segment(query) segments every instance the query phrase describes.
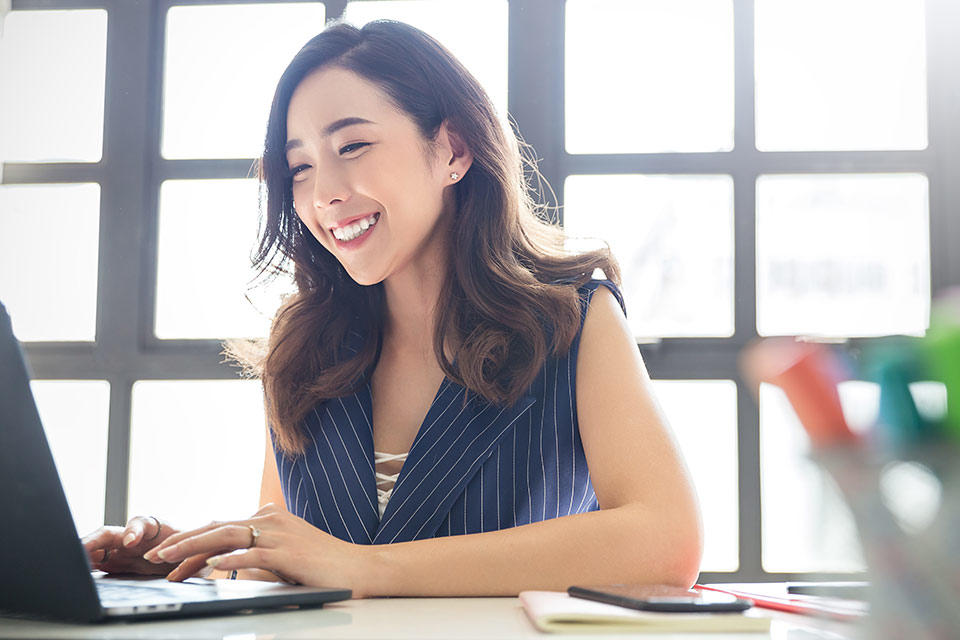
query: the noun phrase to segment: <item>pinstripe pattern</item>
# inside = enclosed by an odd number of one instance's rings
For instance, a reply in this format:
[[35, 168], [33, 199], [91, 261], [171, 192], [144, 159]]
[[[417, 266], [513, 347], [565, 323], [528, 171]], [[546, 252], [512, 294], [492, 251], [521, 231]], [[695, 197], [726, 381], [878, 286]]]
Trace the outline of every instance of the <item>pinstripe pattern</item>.
[[[575, 391], [579, 333], [566, 356], [547, 360], [526, 394], [512, 407], [498, 407], [446, 378], [440, 386], [401, 469], [382, 519], [378, 517], [374, 468], [371, 388], [365, 380], [353, 394], [318, 404], [303, 422], [310, 441], [304, 455], [292, 458], [277, 453], [279, 475], [288, 510], [338, 538], [356, 543], [377, 544], [488, 531], [598, 509], [577, 426]], [[619, 291], [611, 282], [593, 280], [581, 289], [581, 325], [594, 290], [601, 285], [609, 287], [623, 306]], [[361, 335], [353, 333], [344, 349], [356, 352]]]

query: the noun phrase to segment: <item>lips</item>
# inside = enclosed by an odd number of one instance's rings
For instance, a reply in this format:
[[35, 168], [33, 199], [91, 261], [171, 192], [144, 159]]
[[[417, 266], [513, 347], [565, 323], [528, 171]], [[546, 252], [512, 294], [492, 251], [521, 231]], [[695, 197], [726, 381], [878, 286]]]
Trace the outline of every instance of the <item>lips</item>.
[[351, 217], [337, 222], [337, 223], [328, 228], [331, 232], [337, 229], [343, 228], [379, 213], [380, 212], [370, 212]]
[[361, 242], [378, 222], [380, 218], [380, 213], [376, 212], [359, 218], [352, 218], [353, 222], [340, 225], [332, 229], [331, 233], [339, 246], [352, 246]]

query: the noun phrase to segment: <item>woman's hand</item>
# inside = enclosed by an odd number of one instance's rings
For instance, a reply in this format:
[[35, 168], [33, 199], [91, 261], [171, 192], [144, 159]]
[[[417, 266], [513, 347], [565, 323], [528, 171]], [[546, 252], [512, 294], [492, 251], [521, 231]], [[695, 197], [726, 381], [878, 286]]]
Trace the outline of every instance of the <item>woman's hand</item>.
[[250, 519], [228, 522], [214, 522], [204, 527], [171, 535], [144, 556], [147, 561], [159, 563], [182, 563], [167, 578], [171, 580], [182, 580], [206, 565], [222, 570], [258, 569], [268, 571], [287, 582], [304, 585], [352, 588], [355, 598], [364, 597], [362, 563], [367, 556], [365, 548], [336, 538], [271, 503], [264, 506]]
[[155, 575], [165, 575], [175, 568], [176, 564], [152, 563], [144, 559], [144, 553], [162, 543], [172, 535], [179, 533], [176, 529], [152, 516], [136, 516], [128, 521], [126, 527], [112, 526], [105, 526], [84, 537], [82, 541], [93, 569], [105, 571], [109, 573], [129, 573]]

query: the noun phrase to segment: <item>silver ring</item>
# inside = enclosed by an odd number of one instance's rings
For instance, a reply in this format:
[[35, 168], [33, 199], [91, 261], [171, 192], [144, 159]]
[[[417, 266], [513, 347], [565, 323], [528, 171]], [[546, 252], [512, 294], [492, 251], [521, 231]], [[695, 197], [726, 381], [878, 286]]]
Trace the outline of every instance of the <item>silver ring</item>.
[[251, 535], [251, 542], [248, 546], [248, 548], [253, 548], [257, 546], [258, 541], [261, 534], [261, 530], [253, 525], [247, 525], [250, 531]]

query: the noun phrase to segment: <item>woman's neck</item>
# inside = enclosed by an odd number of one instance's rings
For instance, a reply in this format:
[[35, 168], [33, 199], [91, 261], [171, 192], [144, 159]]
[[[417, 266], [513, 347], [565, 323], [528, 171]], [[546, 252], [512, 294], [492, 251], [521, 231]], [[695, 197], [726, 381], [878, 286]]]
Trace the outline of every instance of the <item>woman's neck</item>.
[[385, 338], [396, 345], [406, 348], [432, 345], [433, 335], [436, 324], [436, 305], [442, 284], [438, 278], [429, 276], [421, 278], [413, 274], [398, 275], [385, 282], [386, 312]]
[[383, 335], [393, 348], [405, 351], [412, 349], [426, 353], [433, 351], [433, 339], [437, 316], [437, 305], [448, 269], [442, 251], [436, 246], [429, 256], [421, 256], [421, 259], [399, 272], [394, 274], [384, 282], [386, 302], [386, 322]]
[[384, 280], [386, 309], [384, 340], [394, 350], [406, 351], [415, 350], [423, 358], [433, 359], [433, 342], [440, 296], [451, 267], [449, 255], [448, 240], [453, 217], [452, 194], [446, 193], [444, 205], [445, 211], [439, 218], [430, 238], [418, 255], [405, 267]]

